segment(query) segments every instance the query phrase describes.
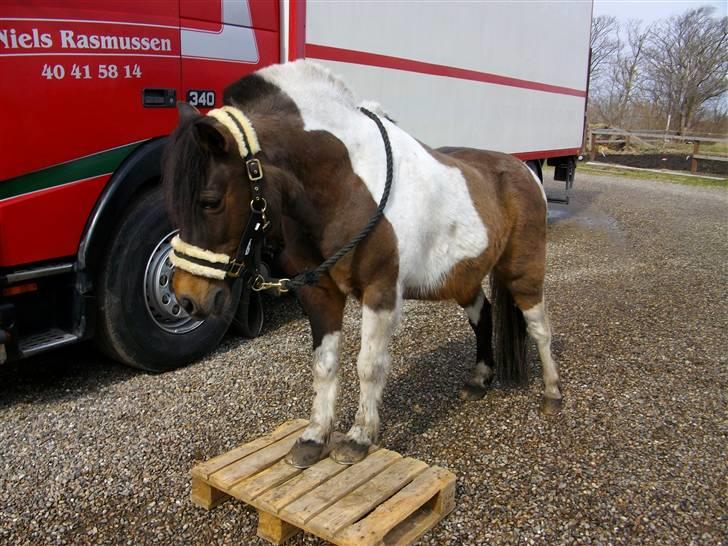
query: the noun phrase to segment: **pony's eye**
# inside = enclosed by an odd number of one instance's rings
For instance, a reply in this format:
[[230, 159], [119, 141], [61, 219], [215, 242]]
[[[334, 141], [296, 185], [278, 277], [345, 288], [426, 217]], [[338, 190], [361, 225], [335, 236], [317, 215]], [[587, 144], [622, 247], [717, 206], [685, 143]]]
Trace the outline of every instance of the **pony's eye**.
[[207, 198], [200, 201], [200, 207], [206, 210], [214, 210], [219, 208], [222, 202], [222, 199]]

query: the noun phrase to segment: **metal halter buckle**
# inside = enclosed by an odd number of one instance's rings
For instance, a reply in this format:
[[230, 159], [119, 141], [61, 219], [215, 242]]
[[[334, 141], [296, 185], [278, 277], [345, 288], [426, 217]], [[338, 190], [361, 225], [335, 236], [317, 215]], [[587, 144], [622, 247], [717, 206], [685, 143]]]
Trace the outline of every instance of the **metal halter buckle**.
[[255, 181], [263, 179], [263, 170], [262, 166], [260, 162], [257, 158], [254, 158], [246, 161], [246, 166], [248, 177], [250, 181]]
[[229, 267], [227, 273], [230, 277], [237, 278], [241, 275], [240, 274], [245, 266], [244, 262], [238, 262], [233, 260], [229, 263]]

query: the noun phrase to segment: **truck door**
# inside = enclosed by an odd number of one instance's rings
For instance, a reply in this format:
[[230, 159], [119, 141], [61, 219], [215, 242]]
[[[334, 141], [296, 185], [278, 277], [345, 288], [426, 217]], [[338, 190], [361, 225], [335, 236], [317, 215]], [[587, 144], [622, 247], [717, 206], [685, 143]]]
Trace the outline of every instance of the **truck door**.
[[195, 0], [180, 0], [182, 73], [183, 99], [200, 109], [207, 109], [222, 105], [222, 91], [226, 86], [249, 73], [268, 65], [278, 62], [280, 57], [279, 28], [279, 3], [274, 1], [238, 0], [212, 0], [206, 3]]
[[141, 3], [134, 0], [97, 1], [80, 0], [34, 3], [18, 0], [0, 6], [0, 94], [3, 98], [2, 160], [0, 164], [0, 266], [9, 266], [74, 255], [88, 215], [112, 172], [140, 141], [170, 133], [176, 122], [175, 104], [180, 85], [179, 0], [157, 0]]

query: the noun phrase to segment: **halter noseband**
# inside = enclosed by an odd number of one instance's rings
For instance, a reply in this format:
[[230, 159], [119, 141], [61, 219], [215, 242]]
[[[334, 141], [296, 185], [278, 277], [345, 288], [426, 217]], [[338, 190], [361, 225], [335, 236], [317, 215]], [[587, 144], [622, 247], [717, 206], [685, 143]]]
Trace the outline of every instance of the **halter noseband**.
[[250, 203], [251, 213], [234, 258], [225, 254], [217, 253], [189, 244], [176, 235], [171, 243], [173, 249], [170, 258], [174, 266], [194, 275], [223, 280], [227, 277], [238, 278], [244, 271], [248, 274], [251, 288], [256, 291], [274, 289], [282, 293], [297, 289], [305, 285], [312, 285], [339, 260], [349, 252], [373, 230], [383, 216], [390, 192], [393, 178], [393, 159], [391, 146], [386, 129], [377, 115], [362, 107], [359, 110], [376, 124], [383, 141], [386, 158], [386, 176], [384, 190], [375, 213], [361, 231], [344, 246], [317, 267], [299, 274], [293, 279], [268, 279], [260, 271], [262, 249], [264, 236], [270, 225], [266, 215], [267, 203], [260, 190], [263, 179], [263, 167], [255, 156], [261, 149], [251, 122], [241, 111], [231, 106], [224, 106], [208, 113], [227, 128], [235, 139], [241, 156], [245, 162], [245, 170], [251, 186], [252, 196]]
[[204, 249], [183, 241], [178, 234], [171, 242], [173, 250], [170, 256], [171, 262], [175, 267], [195, 275], [221, 280], [227, 277], [238, 278], [243, 271], [247, 271], [258, 285], [265, 280], [259, 272], [260, 256], [264, 235], [270, 225], [266, 214], [267, 202], [260, 192], [264, 176], [262, 165], [258, 159], [254, 157], [261, 149], [257, 136], [250, 120], [239, 110], [231, 106], [223, 106], [222, 108], [211, 110], [207, 115], [215, 119], [228, 129], [234, 138], [241, 156], [245, 162], [245, 171], [251, 186], [252, 198], [250, 202], [251, 213], [234, 257]]

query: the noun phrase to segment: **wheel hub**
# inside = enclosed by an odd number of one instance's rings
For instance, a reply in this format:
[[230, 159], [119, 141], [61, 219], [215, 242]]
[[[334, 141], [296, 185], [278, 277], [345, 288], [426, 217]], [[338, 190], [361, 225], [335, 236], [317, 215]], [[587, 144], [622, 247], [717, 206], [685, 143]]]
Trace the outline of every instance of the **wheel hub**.
[[154, 322], [164, 331], [175, 334], [185, 334], [200, 326], [204, 321], [194, 319], [180, 306], [172, 289], [171, 281], [174, 268], [169, 257], [172, 250], [170, 242], [177, 231], [173, 231], [164, 237], [155, 248], [148, 261], [145, 271], [145, 280], [144, 285], [146, 306], [149, 314]]

